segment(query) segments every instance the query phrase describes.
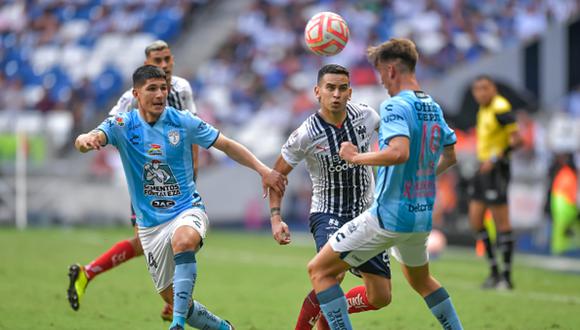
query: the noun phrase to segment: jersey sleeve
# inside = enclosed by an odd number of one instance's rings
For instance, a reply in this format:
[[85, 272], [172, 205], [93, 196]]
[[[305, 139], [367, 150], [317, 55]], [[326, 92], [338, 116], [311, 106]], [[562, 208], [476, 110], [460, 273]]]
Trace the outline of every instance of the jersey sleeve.
[[107, 118], [95, 129], [103, 131], [106, 137], [106, 144], [110, 144], [116, 146], [117, 146], [116, 128], [124, 123], [124, 119], [119, 112], [119, 114]]
[[457, 140], [457, 138], [454, 130], [449, 127], [447, 123], [444, 120], [442, 123], [443, 138], [442, 143], [444, 147], [450, 146], [456, 144]]
[[381, 137], [386, 143], [393, 138], [399, 136], [404, 136], [410, 138], [410, 130], [407, 116], [408, 114], [406, 103], [397, 101], [396, 97], [386, 101], [381, 104], [381, 121], [379, 131]]
[[109, 116], [114, 116], [121, 112], [129, 112], [136, 108], [137, 108], [136, 100], [133, 96], [132, 91], [131, 89], [125, 92], [120, 98], [117, 103], [109, 112]]
[[298, 128], [290, 135], [286, 142], [283, 146], [281, 150], [281, 154], [283, 158], [290, 166], [295, 167], [305, 158], [306, 154], [306, 150], [305, 146], [307, 145], [307, 134], [302, 133], [300, 128]]
[[495, 115], [496, 119], [501, 126], [509, 133], [517, 131], [517, 127], [516, 118], [514, 113], [511, 108], [511, 106], [507, 100], [500, 99], [494, 102], [495, 108]]
[[191, 143], [196, 144], [208, 149], [214, 144], [217, 139], [219, 135], [219, 131], [214, 127], [201, 119], [190, 112], [185, 113], [186, 119], [185, 117], [186, 126], [189, 132], [192, 133], [191, 137]]
[[185, 109], [189, 110], [192, 114], [197, 115], [197, 110], [193, 97], [193, 92], [191, 87], [189, 83], [186, 83], [183, 90], [183, 93], [180, 93], [181, 100], [183, 105], [185, 106]]

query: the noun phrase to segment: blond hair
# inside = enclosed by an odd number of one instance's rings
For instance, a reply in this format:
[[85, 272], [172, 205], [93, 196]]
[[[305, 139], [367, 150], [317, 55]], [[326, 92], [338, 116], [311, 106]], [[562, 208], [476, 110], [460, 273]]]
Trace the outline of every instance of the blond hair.
[[419, 57], [415, 44], [411, 40], [402, 38], [393, 38], [376, 46], [371, 46], [367, 48], [367, 57], [370, 63], [371, 63], [375, 66], [382, 62], [397, 61], [399, 67], [407, 70], [412, 73], [415, 71], [415, 67]]
[[169, 46], [165, 41], [161, 40], [157, 40], [149, 44], [145, 49], [145, 53], [146, 57], [149, 57], [150, 53], [154, 51], [158, 51], [163, 50], [169, 48]]

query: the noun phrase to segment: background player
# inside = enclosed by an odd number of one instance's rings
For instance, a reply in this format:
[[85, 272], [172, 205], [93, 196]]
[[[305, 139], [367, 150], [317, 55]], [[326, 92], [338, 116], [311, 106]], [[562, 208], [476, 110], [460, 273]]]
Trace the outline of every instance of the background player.
[[[134, 237], [116, 243], [108, 250], [86, 265], [74, 264], [69, 267], [69, 287], [67, 293], [69, 302], [73, 310], [78, 310], [87, 285], [93, 279], [98, 275], [111, 269], [135, 257], [143, 255], [143, 251], [135, 225], [135, 212], [131, 209], [131, 221], [135, 229]], [[178, 110], [188, 111], [196, 115], [197, 111], [193, 100], [192, 88], [186, 79], [173, 75], [174, 58], [166, 41], [158, 40], [145, 47], [145, 64], [159, 66], [167, 75], [169, 90], [167, 101], [168, 105]], [[138, 106], [131, 88], [124, 93], [108, 114], [114, 116], [121, 112], [130, 112]], [[198, 145], [192, 145], [194, 165], [194, 179], [197, 175], [198, 153]], [[172, 313], [170, 305], [165, 305], [160, 316], [165, 320], [171, 320]]]
[[[169, 329], [183, 329], [186, 322], [197, 329], [234, 329], [229, 323], [214, 315], [197, 301], [190, 303], [197, 272], [195, 255], [201, 247], [208, 225], [208, 221], [204, 206], [193, 179], [191, 144], [198, 144], [206, 148], [214, 146], [239, 163], [256, 171], [262, 176], [264, 190], [271, 188], [282, 194], [284, 183], [283, 178], [272, 171], [243, 146], [219, 133], [216, 129], [188, 112], [181, 112], [165, 105], [168, 91], [165, 72], [156, 66], [146, 65], [137, 69], [133, 75], [133, 94], [138, 101], [138, 110], [120, 114], [106, 120], [94, 131], [79, 136], [75, 143], [76, 148], [82, 152], [98, 149], [107, 144], [112, 144], [119, 150], [135, 211], [139, 234], [147, 259], [147, 264], [157, 290], [166, 302], [173, 304], [173, 321]], [[154, 162], [172, 178], [162, 180], [165, 185], [161, 186], [144, 176], [144, 167]], [[153, 143], [161, 145], [159, 153], [151, 154], [146, 147]], [[136, 141], [132, 137], [136, 135], [141, 138]]]
[[[380, 119], [376, 111], [366, 105], [349, 102], [352, 93], [348, 70], [340, 65], [330, 64], [323, 67], [319, 70], [314, 93], [320, 104], [320, 110], [311, 116], [295, 131], [291, 134], [273, 168], [285, 176], [304, 159], [313, 184], [313, 192], [310, 217], [310, 228], [315, 240], [317, 251], [322, 248], [330, 236], [344, 224], [357, 216], [369, 207], [372, 201], [373, 176], [371, 167], [348, 164], [339, 157], [340, 144], [344, 141], [352, 141], [362, 153], [369, 151], [371, 137], [378, 128]], [[388, 255], [385, 251], [357, 268], [365, 284], [373, 284], [367, 287], [361, 285], [351, 289], [345, 296], [351, 302], [349, 312], [359, 312], [379, 309], [389, 304], [391, 299], [390, 271]], [[275, 239], [280, 245], [289, 244], [291, 240], [289, 228], [281, 217], [280, 211], [282, 195], [272, 191], [270, 198], [272, 232]], [[311, 329], [320, 312], [320, 308], [315, 292], [311, 291], [304, 300], [295, 329]], [[344, 272], [337, 276], [341, 282], [344, 277]], [[320, 323], [318, 329], [326, 326]]]
[[379, 166], [375, 200], [371, 208], [339, 229], [308, 265], [308, 270], [313, 287], [321, 304], [321, 308], [332, 329], [352, 329], [347, 311], [347, 302], [335, 276], [351, 267], [357, 267], [381, 251], [392, 247], [391, 252], [402, 264], [403, 273], [414, 290], [422, 296], [434, 315], [445, 329], [462, 329], [461, 324], [447, 292], [430, 274], [426, 241], [431, 228], [432, 209], [435, 197], [435, 177], [455, 163], [454, 145], [456, 141], [455, 133], [445, 123], [440, 106], [429, 96], [422, 91], [415, 77], [415, 68], [418, 57], [415, 45], [409, 39], [392, 39], [376, 47], [369, 47], [368, 56], [380, 74], [384, 86], [393, 97], [380, 105], [381, 122], [379, 132], [380, 152], [359, 153], [356, 146], [349, 142], [342, 142], [340, 156], [350, 164]]
[[[490, 274], [483, 284], [482, 288], [494, 288], [513, 289], [511, 274], [512, 257], [514, 245], [514, 240], [509, 219], [509, 212], [507, 198], [510, 175], [509, 155], [512, 150], [521, 144], [521, 139], [518, 132], [515, 116], [511, 110], [511, 105], [505, 98], [498, 94], [496, 86], [492, 79], [487, 76], [480, 76], [475, 79], [472, 86], [472, 93], [479, 106], [476, 129], [477, 143], [477, 156], [481, 166], [470, 183], [469, 192], [471, 200], [469, 204], [469, 216], [472, 227], [480, 239], [484, 242], [487, 258], [490, 268]], [[503, 254], [504, 267], [501, 275], [496, 262], [494, 248], [484, 225], [484, 218], [487, 208], [490, 209], [498, 231], [497, 243]]]

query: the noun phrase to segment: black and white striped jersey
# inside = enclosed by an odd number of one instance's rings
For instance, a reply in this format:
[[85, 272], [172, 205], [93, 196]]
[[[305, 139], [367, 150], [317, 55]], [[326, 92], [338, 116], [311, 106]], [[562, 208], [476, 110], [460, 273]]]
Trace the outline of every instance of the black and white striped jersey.
[[313, 185], [313, 193], [310, 213], [328, 213], [353, 218], [357, 216], [369, 207], [373, 199], [374, 180], [371, 167], [349, 164], [340, 158], [339, 153], [341, 143], [347, 140], [358, 146], [359, 152], [369, 152], [372, 134], [378, 129], [380, 118], [376, 110], [364, 104], [347, 102], [347, 116], [341, 127], [337, 127], [325, 122], [318, 113], [311, 115], [290, 136], [282, 149], [281, 155], [287, 163], [294, 168], [304, 159]]
[[[196, 107], [194, 103], [192, 89], [189, 83], [186, 79], [176, 76], [172, 76], [171, 83], [171, 89], [168, 95], [167, 105], [175, 108], [179, 110], [187, 110], [195, 114], [197, 113]], [[131, 88], [123, 94], [114, 107], [110, 110], [109, 115], [113, 116], [120, 112], [127, 112], [131, 111], [137, 107], [136, 100], [133, 96]]]

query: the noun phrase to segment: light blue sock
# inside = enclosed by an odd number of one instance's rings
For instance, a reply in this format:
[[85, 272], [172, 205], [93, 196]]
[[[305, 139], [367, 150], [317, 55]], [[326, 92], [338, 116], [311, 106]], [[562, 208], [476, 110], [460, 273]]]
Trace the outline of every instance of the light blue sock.
[[342, 290], [338, 284], [318, 293], [317, 296], [320, 306], [329, 325], [332, 330], [351, 330], [353, 329], [348, 316], [348, 306], [346, 298]]
[[208, 311], [206, 307], [197, 301], [194, 300], [192, 306], [190, 307], [187, 319], [187, 324], [195, 328], [207, 330], [230, 330], [231, 328], [228, 323], [212, 313]]
[[446, 290], [442, 287], [439, 288], [424, 298], [428, 306], [433, 314], [438, 320], [445, 330], [462, 330], [463, 328], [453, 305], [450, 297]]
[[197, 272], [195, 252], [191, 251], [187, 251], [175, 254], [174, 259], [175, 263], [175, 267], [173, 283], [174, 296], [173, 311], [173, 320], [170, 328], [176, 325], [179, 325], [184, 328], [188, 310], [189, 304], [195, 283]]

